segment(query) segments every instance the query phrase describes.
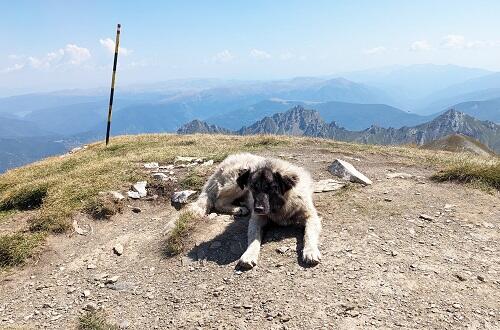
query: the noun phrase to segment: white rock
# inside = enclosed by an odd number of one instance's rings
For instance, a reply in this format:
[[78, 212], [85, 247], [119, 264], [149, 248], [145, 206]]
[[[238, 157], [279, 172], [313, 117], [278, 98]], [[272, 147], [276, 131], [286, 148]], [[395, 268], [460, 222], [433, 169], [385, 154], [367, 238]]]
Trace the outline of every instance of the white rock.
[[149, 162], [144, 164], [144, 168], [149, 169], [157, 169], [159, 168], [159, 164], [156, 162]]
[[119, 276], [111, 276], [113, 277], [108, 277], [105, 282], [107, 284], [112, 284], [117, 282], [119, 278]]
[[114, 253], [118, 255], [119, 256], [121, 256], [123, 254], [124, 250], [124, 248], [122, 244], [118, 243], [113, 247], [113, 249]]
[[110, 193], [115, 201], [121, 201], [126, 198], [119, 192], [115, 191], [111, 191]]
[[330, 173], [349, 181], [369, 185], [373, 182], [360, 172], [355, 169], [353, 165], [345, 161], [337, 159], [330, 165], [329, 169]]
[[321, 180], [314, 182], [313, 189], [314, 192], [317, 193], [333, 191], [338, 190], [345, 186], [345, 183], [339, 181], [334, 179], [324, 179], [326, 180]]
[[146, 197], [147, 195], [147, 189], [146, 191], [147, 182], [145, 181], [140, 181], [133, 185], [133, 189], [138, 193], [139, 193], [139, 197]]
[[128, 197], [132, 198], [133, 199], [138, 199], [140, 198], [140, 194], [138, 192], [134, 191], [128, 191], [127, 193]]
[[188, 202], [188, 198], [195, 193], [196, 193], [196, 191], [190, 190], [183, 190], [185, 191], [175, 192], [173, 195], [171, 199], [173, 203], [177, 203], [184, 204]]
[[180, 162], [181, 163], [199, 163], [203, 162], [203, 158], [191, 157], [177, 156], [174, 162], [176, 163]]
[[87, 231], [81, 228], [78, 224], [76, 220], [73, 221], [73, 226], [76, 233], [80, 235], [84, 235], [88, 232]]
[[96, 265], [94, 264], [88, 264], [87, 267], [87, 269], [95, 269], [96, 267]]
[[214, 160], [209, 160], [204, 162], [200, 165], [203, 166], [210, 166], [214, 164]]
[[165, 174], [160, 172], [155, 172], [157, 173], [152, 173], [152, 177], [155, 179], [160, 180], [166, 180], [164, 181], [168, 180], [169, 177]]
[[83, 297], [87, 298], [88, 297], [89, 297], [91, 293], [90, 290], [84, 290], [83, 293]]

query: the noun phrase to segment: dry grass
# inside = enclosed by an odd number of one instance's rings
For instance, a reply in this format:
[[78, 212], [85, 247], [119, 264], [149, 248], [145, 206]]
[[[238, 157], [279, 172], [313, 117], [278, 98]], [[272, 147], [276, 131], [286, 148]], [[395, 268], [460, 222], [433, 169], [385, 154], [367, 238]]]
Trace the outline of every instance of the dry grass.
[[96, 311], [89, 311], [79, 317], [79, 321], [77, 329], [80, 330], [118, 330], [119, 328], [118, 326], [111, 324], [107, 322], [105, 316], [102, 312]]
[[109, 219], [114, 215], [122, 212], [123, 206], [123, 202], [115, 201], [109, 196], [104, 195], [100, 195], [90, 199], [84, 207], [85, 212], [92, 216], [95, 219]]
[[171, 231], [166, 242], [165, 251], [168, 256], [172, 256], [177, 255], [182, 252], [187, 244], [190, 235], [193, 231], [197, 224], [201, 219], [194, 214], [188, 211], [184, 211], [180, 213], [180, 214], [174, 225], [174, 227]]
[[451, 181], [470, 184], [480, 187], [492, 188], [500, 191], [500, 161], [490, 161], [478, 162], [464, 159], [448, 166], [447, 168], [441, 170], [432, 176], [432, 179], [439, 182]]
[[42, 233], [37, 233], [33, 234], [25, 233], [16, 233], [16, 234], [0, 236], [0, 268], [10, 267], [22, 264], [36, 253], [37, 249], [43, 241], [46, 236]]

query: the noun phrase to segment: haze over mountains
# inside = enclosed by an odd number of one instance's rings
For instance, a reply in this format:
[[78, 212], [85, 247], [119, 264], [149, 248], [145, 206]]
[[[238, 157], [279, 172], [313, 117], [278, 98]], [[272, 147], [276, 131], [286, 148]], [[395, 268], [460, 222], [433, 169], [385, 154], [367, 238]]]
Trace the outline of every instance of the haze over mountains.
[[[480, 119], [500, 123], [500, 73], [478, 69], [447, 65], [443, 66], [424, 64], [404, 67], [393, 67], [354, 72], [347, 72], [340, 75], [320, 77], [302, 77], [272, 81], [242, 81], [209, 79], [175, 80], [152, 84], [146, 84], [122, 87], [117, 85], [112, 125], [112, 135], [164, 132], [175, 132], [184, 124], [194, 119], [199, 119], [214, 127], [235, 131], [244, 126], [249, 126], [267, 116], [286, 111], [297, 105], [316, 110], [321, 118], [328, 122], [335, 121], [337, 126], [349, 131], [362, 131], [371, 127], [399, 129], [403, 127], [414, 127], [430, 121], [451, 108]], [[52, 154], [60, 153], [75, 145], [100, 138], [104, 135], [107, 110], [107, 89], [98, 88], [91, 90], [71, 90], [48, 93], [29, 94], [0, 98], [0, 171]], [[30, 146], [34, 146], [34, 141], [46, 143], [30, 154]]]

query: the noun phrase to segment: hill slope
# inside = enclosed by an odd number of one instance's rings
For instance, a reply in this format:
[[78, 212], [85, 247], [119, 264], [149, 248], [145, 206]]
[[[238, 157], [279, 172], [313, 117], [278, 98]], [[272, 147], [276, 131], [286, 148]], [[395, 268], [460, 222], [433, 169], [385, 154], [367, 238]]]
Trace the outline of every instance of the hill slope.
[[479, 155], [484, 156], [489, 156], [495, 153], [478, 141], [467, 136], [459, 134], [452, 134], [439, 139], [435, 140], [423, 145], [422, 148], [426, 149], [437, 150], [443, 150], [455, 152], [468, 152]]
[[[0, 273], [2, 286], [0, 327], [74, 329], [85, 310], [99, 309], [98, 313], [110, 323], [124, 328], [163, 329], [198, 328], [279, 328], [299, 329], [304, 327], [344, 329], [355, 328], [416, 328], [435, 329], [471, 327], [498, 328], [497, 300], [500, 295], [498, 280], [500, 257], [497, 252], [500, 248], [498, 194], [450, 183], [436, 183], [428, 178], [438, 169], [461, 160], [460, 155], [407, 147], [385, 147], [361, 145], [309, 138], [206, 135], [154, 135], [115, 137], [106, 149], [101, 142], [74, 154], [43, 161], [0, 176], [0, 200], [25, 197], [45, 186], [45, 195], [39, 210], [0, 216], [0, 237], [15, 230], [28, 234], [28, 219], [55, 214], [55, 209], [74, 211], [66, 221], [71, 225], [74, 220], [79, 233], [49, 236], [41, 253], [22, 267], [16, 267]], [[212, 214], [189, 234], [186, 250], [175, 258], [164, 254], [165, 243], [179, 214], [168, 202], [168, 195], [153, 199], [157, 183], [143, 165], [152, 161], [165, 165], [171, 164], [177, 155], [221, 159], [226, 153], [249, 151], [264, 156], [281, 157], [307, 169], [315, 180], [331, 178], [327, 168], [335, 158], [348, 159], [374, 182], [366, 188], [353, 183], [341, 191], [314, 194], [313, 199], [323, 223], [321, 238], [322, 261], [317, 267], [307, 268], [299, 260], [304, 232], [300, 228], [271, 226], [265, 230], [258, 267], [248, 272], [236, 271], [235, 266], [246, 245], [248, 219]], [[111, 189], [125, 193], [139, 179], [150, 183], [150, 200], [124, 200], [122, 210], [107, 220], [93, 220], [82, 207], [88, 201]], [[204, 180], [214, 171], [215, 165], [191, 168]], [[178, 166], [172, 175], [182, 183], [193, 174]], [[468, 155], [469, 164], [482, 165], [485, 160]], [[121, 256], [112, 251], [118, 243], [123, 247]]]

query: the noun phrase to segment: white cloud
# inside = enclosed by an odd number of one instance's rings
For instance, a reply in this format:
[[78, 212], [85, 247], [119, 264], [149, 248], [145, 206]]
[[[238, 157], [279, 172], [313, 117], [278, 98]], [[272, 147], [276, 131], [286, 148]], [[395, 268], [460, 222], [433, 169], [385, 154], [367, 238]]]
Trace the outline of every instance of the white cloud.
[[252, 49], [250, 52], [250, 57], [261, 60], [270, 59], [272, 56], [268, 53], [265, 51], [257, 49]]
[[44, 56], [40, 57], [19, 55], [8, 55], [9, 59], [18, 62], [1, 71], [4, 72], [10, 72], [19, 70], [25, 67], [30, 67], [36, 69], [49, 69], [54, 67], [67, 66], [77, 66], [85, 62], [91, 58], [91, 54], [89, 49], [72, 44], [67, 44], [65, 47], [48, 53]]
[[363, 53], [369, 55], [379, 54], [384, 53], [387, 51], [387, 48], [383, 46], [378, 46], [376, 47], [364, 50]]
[[74, 44], [68, 44], [64, 49], [63, 55], [67, 58], [67, 60], [69, 63], [74, 65], [78, 65], [90, 59], [91, 55], [90, 51], [86, 48], [80, 47]]
[[7, 73], [20, 70], [24, 68], [26, 66], [23, 64], [19, 64], [17, 63], [15, 64], [0, 71], [0, 72]]
[[219, 63], [224, 63], [231, 62], [235, 58], [233, 54], [228, 50], [227, 49], [218, 53], [213, 57], [213, 61]]
[[420, 40], [413, 42], [410, 47], [410, 50], [413, 51], [417, 52], [424, 51], [428, 51], [432, 49], [432, 47], [428, 41], [426, 40]]
[[[100, 43], [109, 53], [114, 54], [115, 48], [115, 41], [110, 38], [106, 38], [104, 39], [100, 39], [99, 41]], [[119, 54], [122, 55], [126, 56], [133, 52], [132, 51], [132, 50], [120, 46], [119, 49]]]
[[475, 49], [491, 47], [500, 46], [500, 41], [489, 41], [475, 40], [469, 41], [462, 35], [451, 34], [444, 37], [441, 43], [441, 47], [448, 49]]

